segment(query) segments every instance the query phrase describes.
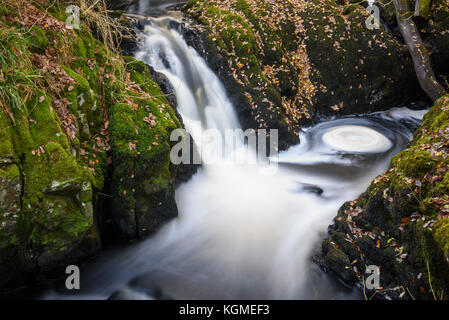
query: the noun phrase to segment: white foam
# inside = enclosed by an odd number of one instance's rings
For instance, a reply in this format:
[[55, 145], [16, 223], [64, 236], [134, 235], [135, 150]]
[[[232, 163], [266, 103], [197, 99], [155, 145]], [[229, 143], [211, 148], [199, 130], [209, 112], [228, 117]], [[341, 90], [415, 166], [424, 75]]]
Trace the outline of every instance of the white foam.
[[387, 151], [392, 148], [392, 143], [389, 139], [379, 132], [373, 129], [367, 127], [356, 125], [345, 125], [336, 127], [330, 129], [323, 135], [322, 139], [326, 144], [335, 149], [343, 151], [361, 153], [378, 153]]
[[399, 107], [401, 108], [394, 108], [390, 110], [389, 110], [387, 114], [392, 118], [397, 120], [402, 119], [412, 118], [418, 120], [422, 120], [424, 116], [428, 111], [429, 110], [412, 110], [408, 108], [404, 107]]

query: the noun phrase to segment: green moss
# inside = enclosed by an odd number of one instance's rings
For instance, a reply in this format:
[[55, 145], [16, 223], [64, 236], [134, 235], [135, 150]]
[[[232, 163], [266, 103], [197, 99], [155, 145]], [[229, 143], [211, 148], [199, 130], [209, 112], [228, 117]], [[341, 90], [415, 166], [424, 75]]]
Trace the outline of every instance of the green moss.
[[25, 204], [29, 202], [33, 203], [37, 197], [34, 196], [39, 196], [45, 188], [49, 188], [54, 183], [67, 180], [79, 179], [81, 175], [76, 162], [61, 145], [55, 142], [48, 142], [44, 148], [44, 153], [40, 155], [34, 155], [30, 153], [26, 154], [23, 166], [25, 175], [25, 195], [31, 199], [29, 200], [25, 200]]
[[[116, 104], [113, 108], [111, 115], [111, 126], [110, 131], [111, 137], [111, 141], [116, 151], [116, 157], [130, 159], [142, 161], [157, 159], [161, 154], [168, 155], [170, 147], [169, 138], [171, 131], [179, 127], [179, 123], [176, 118], [172, 118], [164, 119], [164, 114], [159, 111], [160, 105], [150, 101], [145, 101], [146, 106], [140, 106], [136, 112], [132, 106], [124, 104]], [[152, 128], [143, 119], [149, 116], [150, 113], [154, 115], [159, 119], [166, 120]], [[163, 108], [170, 108], [166, 104]]]
[[445, 99], [444, 97], [439, 100], [436, 102], [437, 108], [435, 108], [435, 112], [428, 116], [430, 122], [429, 129], [433, 131], [437, 131], [438, 130], [446, 127], [448, 122], [449, 122], [449, 111], [447, 110], [441, 110], [441, 107]]
[[[125, 63], [125, 67], [126, 71], [130, 73], [130, 79], [134, 82], [140, 85], [140, 86], [145, 92], [150, 94], [157, 103], [169, 104], [164, 94], [156, 83], [152, 79], [150, 72], [148, 68], [143, 61], [136, 60], [135, 58], [126, 55], [123, 59]], [[169, 110], [170, 116], [174, 116], [174, 113]]]
[[[123, 228], [154, 230], [160, 221], [170, 216], [164, 208], [174, 203], [173, 182], [175, 167], [170, 165], [169, 156], [171, 144], [169, 137], [172, 130], [182, 126], [157, 84], [153, 82], [149, 70], [145, 64], [130, 57], [124, 59], [108, 50], [102, 43], [93, 37], [88, 27], [82, 23], [81, 29], [63, 33], [46, 26], [25, 29], [7, 24], [1, 33], [7, 49], [14, 44], [17, 51], [11, 49], [11, 60], [1, 66], [5, 75], [10, 63], [20, 72], [38, 76], [32, 90], [26, 91], [18, 87], [18, 93], [26, 99], [24, 108], [11, 108], [13, 121], [6, 112], [0, 112], [0, 287], [7, 285], [17, 286], [19, 280], [41, 271], [45, 273], [58, 266], [73, 263], [94, 253], [99, 248], [99, 235], [95, 228], [96, 213], [94, 206], [99, 193], [103, 188], [112, 155], [114, 174], [114, 206], [121, 208], [124, 215], [129, 214], [127, 224]], [[41, 65], [30, 61], [32, 53], [42, 54], [50, 45], [53, 58], [49, 64], [53, 71], [41, 70]], [[67, 15], [62, 8], [55, 5], [47, 11], [64, 21]], [[0, 3], [0, 11], [6, 8]], [[18, 59], [18, 50], [23, 58]]]
[[447, 261], [449, 262], [449, 219], [447, 218], [442, 220], [441, 220], [435, 228], [435, 238], [441, 247]]
[[89, 82], [86, 79], [69, 68], [65, 66], [63, 66], [63, 68], [67, 74], [77, 82], [79, 86], [79, 90], [86, 92], [89, 92], [91, 89]]
[[87, 59], [87, 51], [83, 41], [82, 42], [82, 38], [79, 33], [76, 38], [76, 40], [74, 44], [75, 51], [78, 56], [85, 59], [86, 57]]
[[11, 136], [10, 123], [6, 117], [8, 117], [2, 112], [0, 112], [0, 159], [3, 158], [8, 158], [13, 157], [13, 149], [12, 140]]
[[441, 182], [434, 188], [433, 195], [439, 197], [443, 197], [448, 195], [449, 189], [449, 172], [447, 173], [445, 173], [443, 178]]
[[42, 201], [42, 206], [32, 218], [21, 225], [22, 232], [29, 233], [29, 238], [34, 249], [45, 252], [45, 264], [49, 264], [48, 260], [53, 261], [58, 261], [71, 250], [74, 242], [78, 242], [78, 239], [82, 239], [82, 235], [89, 231], [92, 225], [92, 219], [82, 214], [77, 203], [72, 198], [61, 196], [45, 196]]
[[397, 165], [398, 170], [402, 172], [406, 176], [412, 178], [416, 178], [420, 179], [427, 173], [431, 171], [436, 162], [432, 157], [430, 153], [426, 151], [414, 150], [406, 150], [395, 157], [392, 161], [394, 161], [400, 158], [401, 160]]
[[71, 102], [71, 109], [81, 124], [82, 128], [80, 132], [83, 135], [82, 140], [88, 140], [91, 135], [99, 134], [101, 126], [103, 122], [103, 115], [100, 108], [100, 100], [98, 91], [95, 91], [91, 88], [90, 83], [99, 81], [99, 76], [91, 74], [90, 81], [65, 66], [64, 69], [70, 77], [72, 77], [77, 83], [73, 91], [66, 91], [67, 96]]
[[107, 48], [97, 39], [94, 38], [91, 33], [85, 30], [89, 30], [89, 27], [82, 23], [81, 24], [81, 28], [75, 31], [77, 38], [76, 43], [76, 47], [82, 50], [75, 54], [84, 58], [95, 59], [100, 65], [104, 65], [107, 61], [107, 57], [109, 53]]
[[170, 164], [169, 154], [172, 143], [169, 138], [172, 130], [182, 127], [180, 123], [161, 90], [151, 79], [148, 69], [143, 63], [136, 61], [132, 58], [126, 57], [127, 69], [130, 74], [130, 79], [138, 83], [143, 90], [151, 95], [151, 99], [139, 97], [132, 91], [126, 92], [128, 96], [134, 97], [134, 105], [119, 103], [115, 104], [110, 110], [110, 134], [113, 151], [113, 162], [114, 170], [112, 179], [114, 206], [114, 215], [119, 224], [122, 231], [127, 237], [133, 238], [146, 232], [142, 230], [152, 231], [163, 217], [159, 210], [162, 198], [172, 193], [172, 181], [174, 177], [174, 169]]
[[27, 39], [31, 47], [30, 50], [31, 52], [44, 53], [46, 48], [48, 44], [48, 40], [46, 36], [46, 32], [34, 24], [28, 31]]
[[[449, 212], [449, 164], [446, 146], [449, 140], [448, 122], [444, 123], [441, 119], [445, 119], [449, 110], [449, 95], [439, 99], [426, 115], [422, 125], [416, 132], [414, 138], [407, 148], [392, 159], [388, 171], [378, 177], [358, 199], [342, 207], [336, 220], [332, 235], [341, 233], [348, 234], [353, 233], [344, 221], [351, 219], [362, 233], [380, 234], [379, 241], [380, 248], [387, 246], [390, 250], [379, 250], [375, 241], [361, 243], [357, 241], [360, 251], [348, 246], [341, 246], [342, 251], [349, 256], [363, 255], [368, 263], [379, 265], [385, 270], [389, 270], [389, 281], [391, 286], [399, 285], [406, 286], [416, 298], [433, 298], [430, 286], [437, 297], [442, 297], [449, 287], [447, 275], [449, 271], [449, 240], [447, 212]], [[351, 212], [353, 206], [360, 207], [361, 211], [356, 217], [349, 217], [347, 212]], [[420, 280], [412, 276], [420, 273], [427, 276]], [[356, 265], [358, 269], [364, 266]], [[391, 255], [394, 249], [395, 255]]]
[[36, 122], [29, 124], [29, 130], [31, 139], [30, 144], [28, 147], [34, 150], [51, 140], [56, 141], [62, 145], [64, 149], [68, 150], [69, 148], [67, 138], [61, 129], [60, 122], [58, 117], [52, 106], [51, 100], [48, 97], [42, 90], [39, 90], [28, 105], [29, 115]]
[[10, 165], [6, 166], [0, 166], [0, 178], [11, 180], [20, 177], [20, 175], [19, 168], [15, 165]]

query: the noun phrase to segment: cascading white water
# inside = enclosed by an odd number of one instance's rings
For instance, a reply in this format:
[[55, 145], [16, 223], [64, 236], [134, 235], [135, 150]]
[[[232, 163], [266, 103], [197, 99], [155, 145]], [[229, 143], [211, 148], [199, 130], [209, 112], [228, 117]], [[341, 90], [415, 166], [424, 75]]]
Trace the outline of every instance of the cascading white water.
[[[166, 28], [166, 19], [154, 19], [151, 25], [146, 26], [145, 33], [151, 35], [143, 37], [142, 46], [143, 50], [136, 53], [136, 58], [144, 61], [166, 76], [172, 85], [178, 102], [178, 110], [182, 117], [185, 127], [192, 136], [200, 152], [204, 152], [203, 147], [200, 142], [204, 139], [204, 131], [208, 129], [215, 129], [224, 137], [226, 129], [239, 129], [239, 124], [231, 103], [227, 97], [225, 90], [219, 80], [193, 48], [187, 46], [181, 35], [175, 30]], [[242, 146], [242, 141], [237, 141], [237, 148]], [[209, 154], [215, 154], [215, 150], [211, 150]]]
[[[234, 299], [295, 298], [338, 298], [357, 297], [335, 286], [311, 261], [311, 255], [343, 202], [355, 198], [386, 165], [390, 156], [402, 148], [412, 130], [386, 114], [364, 118], [350, 118], [325, 122], [301, 134], [301, 143], [274, 159], [280, 166], [275, 175], [262, 174], [258, 166], [241, 164], [207, 164], [189, 181], [176, 189], [176, 199], [180, 216], [167, 224], [153, 237], [141, 243], [105, 254], [83, 271], [83, 289], [79, 298], [106, 298], [119, 289], [126, 287], [140, 293], [133, 298], [142, 298], [141, 293], [157, 287], [173, 298], [190, 299], [230, 298]], [[149, 64], [168, 78], [175, 91], [179, 111], [188, 130], [196, 141], [201, 141], [202, 130], [213, 127], [221, 132], [228, 128], [240, 128], [233, 108], [220, 81], [194, 49], [188, 46], [178, 32], [167, 28], [162, 18], [146, 27], [137, 57]], [[358, 145], [363, 152], [354, 153]], [[47, 293], [47, 298], [54, 297], [53, 293]]]
[[128, 8], [128, 12], [133, 13], [137, 13], [144, 16], [160, 16], [161, 14], [165, 14], [170, 6], [183, 4], [187, 1], [185, 0], [146, 0], [140, 1], [133, 5]]

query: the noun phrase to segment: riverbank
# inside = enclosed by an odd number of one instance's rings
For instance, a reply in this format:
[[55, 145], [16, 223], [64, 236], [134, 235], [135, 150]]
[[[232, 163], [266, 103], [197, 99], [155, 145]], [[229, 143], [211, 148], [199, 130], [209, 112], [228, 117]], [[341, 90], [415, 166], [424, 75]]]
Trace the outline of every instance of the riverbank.
[[366, 297], [379, 297], [395, 299], [447, 299], [449, 266], [449, 184], [448, 148], [449, 126], [449, 95], [438, 100], [425, 116], [423, 124], [415, 133], [414, 139], [405, 150], [393, 157], [388, 170], [373, 181], [366, 191], [357, 198], [344, 204], [329, 229], [329, 238], [323, 242], [323, 263], [349, 285], [354, 285], [357, 281], [362, 288], [366, 267], [372, 265], [380, 267], [380, 287], [377, 291], [364, 288]]
[[[2, 91], [0, 119], [0, 286], [2, 290], [62, 276], [67, 265], [80, 263], [95, 255], [101, 247], [101, 234], [109, 226], [115, 224], [114, 231], [131, 240], [152, 232], [165, 220], [178, 214], [174, 199], [174, 177], [176, 169], [169, 161], [170, 144], [169, 132], [182, 126], [161, 90], [152, 80], [148, 69], [144, 64], [131, 58], [122, 57], [93, 36], [90, 28], [108, 28], [103, 24], [115, 22], [97, 12], [81, 14], [80, 29], [67, 30], [65, 7], [42, 1], [4, 1], [0, 6], [1, 41], [0, 56], [2, 63], [0, 86]], [[103, 25], [97, 25], [92, 21], [100, 18]], [[111, 213], [103, 211], [105, 207], [113, 209]]]

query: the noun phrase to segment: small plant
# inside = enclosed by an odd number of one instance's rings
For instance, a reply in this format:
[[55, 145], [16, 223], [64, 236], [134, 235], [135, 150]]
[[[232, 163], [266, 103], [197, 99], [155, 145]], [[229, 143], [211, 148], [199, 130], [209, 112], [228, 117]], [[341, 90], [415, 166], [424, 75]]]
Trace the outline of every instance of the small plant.
[[1, 64], [0, 75], [0, 107], [1, 111], [7, 114], [13, 124], [15, 124], [14, 112], [26, 112], [25, 106], [28, 100], [33, 94], [36, 88], [37, 81], [40, 77], [35, 73], [28, 55], [27, 45], [27, 41], [20, 32], [13, 28], [11, 29], [4, 29], [0, 30], [0, 60]]

